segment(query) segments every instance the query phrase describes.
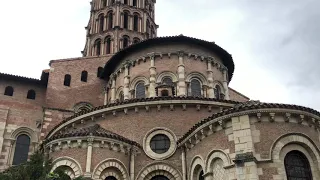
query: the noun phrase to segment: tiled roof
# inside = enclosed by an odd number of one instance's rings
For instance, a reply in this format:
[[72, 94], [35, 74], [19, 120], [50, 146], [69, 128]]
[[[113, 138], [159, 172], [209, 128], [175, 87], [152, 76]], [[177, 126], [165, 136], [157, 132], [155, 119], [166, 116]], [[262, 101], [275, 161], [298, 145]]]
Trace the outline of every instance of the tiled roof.
[[163, 43], [189, 43], [200, 46], [204, 47], [216, 53], [221, 58], [223, 63], [228, 69], [228, 75], [229, 81], [231, 80], [233, 75], [234, 69], [234, 63], [231, 55], [225, 50], [213, 42], [211, 42], [195, 38], [180, 35], [178, 36], [174, 36], [158, 37], [150, 39], [144, 40], [136, 44], [130, 46], [119, 51], [113, 56], [110, 59], [106, 64], [104, 68], [105, 70], [103, 74], [103, 78], [107, 78], [109, 77], [111, 73], [113, 73], [120, 62], [120, 60], [124, 58], [130, 54], [133, 53], [138, 50], [143, 49], [150, 46], [157, 45]]
[[135, 145], [139, 147], [141, 147], [141, 145], [136, 142], [130, 140], [113, 132], [110, 131], [103, 128], [98, 124], [95, 124], [95, 125], [87, 127], [80, 128], [78, 129], [68, 130], [65, 132], [59, 133], [54, 135], [50, 138], [46, 140], [46, 144], [47, 143], [54, 140], [63, 138], [74, 137], [93, 136], [110, 138], [113, 139], [128, 143], [128, 144]]
[[29, 83], [41, 85], [47, 85], [47, 80], [45, 79], [38, 79], [26, 77], [15, 75], [3, 73], [0, 73], [0, 79], [2, 79], [16, 81], [24, 82]]
[[240, 103], [236, 105], [232, 108], [229, 108], [222, 111], [223, 112], [216, 113], [209, 117], [204, 119], [196, 124], [185, 134], [178, 140], [178, 143], [182, 142], [185, 138], [186, 138], [194, 131], [199, 127], [204, 124], [210, 121], [219, 117], [234, 113], [248, 110], [261, 109], [269, 109], [273, 108], [284, 109], [288, 109], [304, 111], [315, 115], [320, 116], [319, 112], [313, 109], [301, 106], [295, 105], [286, 104], [270, 103], [265, 103], [257, 101], [247, 101], [249, 102]]
[[195, 100], [219, 102], [226, 103], [234, 104], [238, 104], [239, 102], [234, 101], [230, 100], [221, 100], [213, 98], [196, 97], [188, 96], [166, 96], [162, 97], [144, 98], [135, 99], [131, 99], [120, 102], [113, 103], [102, 106], [97, 107], [93, 108], [89, 111], [82, 111], [72, 116], [67, 118], [62, 121], [57, 125], [49, 132], [47, 136], [48, 136], [58, 127], [62, 124], [70, 120], [82, 115], [98, 110], [110, 107], [115, 107], [115, 106], [127, 104], [139, 102], [148, 102], [166, 100]]

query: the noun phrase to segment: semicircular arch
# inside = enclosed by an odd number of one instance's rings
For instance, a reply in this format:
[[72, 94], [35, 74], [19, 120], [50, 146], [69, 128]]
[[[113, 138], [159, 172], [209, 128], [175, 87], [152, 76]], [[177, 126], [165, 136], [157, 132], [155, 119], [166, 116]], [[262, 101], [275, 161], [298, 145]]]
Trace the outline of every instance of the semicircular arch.
[[172, 80], [172, 82], [177, 82], [178, 80], [177, 75], [172, 72], [168, 71], [163, 71], [165, 72], [161, 72], [157, 77], [156, 83], [161, 83], [164, 77], [170, 77]]
[[37, 133], [36, 135], [35, 131], [27, 127], [20, 127], [18, 128], [11, 133], [10, 138], [12, 139], [16, 139], [19, 135], [24, 134], [28, 135], [30, 138], [32, 142], [37, 142], [38, 140]]
[[[128, 179], [129, 175], [127, 170], [124, 164], [119, 160], [112, 158], [108, 158], [99, 163], [94, 169], [93, 172], [93, 178], [96, 179], [101, 179], [109, 176], [113, 176], [120, 180], [124, 180]], [[109, 168], [115, 168], [119, 173], [116, 172], [104, 171]]]
[[149, 84], [149, 82], [147, 78], [142, 76], [140, 76], [135, 78], [134, 78], [130, 84], [130, 90], [136, 89], [135, 88], [136, 84], [140, 81], [142, 81], [146, 84], [145, 85]]
[[221, 150], [215, 150], [217, 149], [213, 150], [207, 155], [206, 159], [205, 163], [206, 162], [205, 168], [206, 172], [207, 173], [211, 171], [211, 168], [212, 162], [213, 164], [216, 159], [221, 159], [223, 162], [224, 166], [226, 166], [231, 165], [231, 161], [227, 154]]
[[197, 168], [199, 166], [200, 166], [204, 174], [205, 172], [206, 174], [205, 170], [205, 166], [203, 158], [199, 155], [198, 155], [194, 157], [191, 162], [189, 173], [189, 179], [192, 180], [197, 180], [195, 179], [194, 178], [195, 171], [197, 171], [196, 167]]
[[195, 78], [199, 79], [201, 81], [202, 85], [206, 85], [208, 84], [207, 81], [206, 77], [201, 73], [197, 72], [192, 72], [188, 74], [186, 78], [186, 82], [191, 82], [192, 79]]
[[138, 174], [136, 180], [151, 180], [154, 176], [161, 175], [165, 176], [166, 177], [170, 180], [182, 180], [182, 174], [177, 170], [171, 166], [165, 163], [161, 163], [155, 162], [157, 163], [152, 163], [144, 167]]
[[[52, 164], [54, 164], [51, 170], [52, 173], [55, 169], [56, 169], [61, 166], [66, 166], [71, 168], [69, 169], [72, 169], [74, 177], [72, 177], [70, 178], [79, 177], [82, 173], [81, 165], [74, 159], [70, 157], [64, 156], [65, 157], [60, 157], [54, 160]], [[72, 175], [68, 173], [69, 176], [73, 176]]]

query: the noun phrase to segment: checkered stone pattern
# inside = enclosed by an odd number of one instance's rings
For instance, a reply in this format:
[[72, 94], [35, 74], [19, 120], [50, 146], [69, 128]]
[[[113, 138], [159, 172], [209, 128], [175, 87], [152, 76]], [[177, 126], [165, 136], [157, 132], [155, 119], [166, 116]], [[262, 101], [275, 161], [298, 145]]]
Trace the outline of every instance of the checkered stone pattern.
[[226, 172], [223, 166], [223, 161], [220, 159], [218, 159], [214, 162], [213, 167], [213, 180], [227, 180], [227, 177]]

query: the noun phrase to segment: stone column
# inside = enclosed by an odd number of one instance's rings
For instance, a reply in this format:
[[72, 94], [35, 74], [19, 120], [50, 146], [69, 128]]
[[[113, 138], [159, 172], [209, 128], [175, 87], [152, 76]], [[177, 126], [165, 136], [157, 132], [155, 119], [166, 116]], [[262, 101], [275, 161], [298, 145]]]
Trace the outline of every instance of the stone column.
[[225, 98], [226, 100], [230, 100], [228, 87], [228, 83], [227, 74], [228, 71], [225, 67], [223, 70], [223, 85], [225, 92]]
[[120, 15], [120, 9], [119, 5], [117, 5], [115, 14], [115, 18], [112, 19], [116, 22], [115, 23], [114, 22], [115, 26], [121, 27], [120, 22], [121, 24], [120, 19], [122, 16], [122, 12]]
[[11, 139], [10, 142], [9, 150], [8, 155], [7, 163], [7, 167], [10, 167], [12, 162], [11, 162], [13, 158], [13, 153], [12, 155], [13, 149], [15, 146], [14, 145], [16, 141], [15, 139]]
[[124, 89], [123, 87], [124, 95], [124, 100], [126, 100], [130, 98], [129, 86], [130, 82], [129, 69], [129, 64], [126, 64], [125, 66], [125, 70], [124, 74], [125, 72], [124, 83]]
[[207, 93], [207, 97], [212, 98], [214, 98], [214, 89], [213, 85], [214, 86], [213, 82], [214, 82], [213, 76], [212, 65], [212, 61], [211, 59], [207, 61], [207, 76], [208, 86]]
[[186, 88], [185, 75], [184, 57], [184, 53], [183, 51], [179, 51], [178, 54], [179, 63], [178, 68], [178, 94], [176, 95], [181, 96], [186, 96], [187, 94]]
[[186, 159], [186, 155], [185, 150], [186, 149], [182, 148], [181, 161], [182, 159], [182, 173], [183, 175], [182, 180], [186, 180], [187, 178], [187, 174]]
[[130, 161], [130, 180], [134, 180], [135, 179], [134, 174], [135, 170], [134, 172], [135, 168], [135, 156], [134, 158], [135, 154], [134, 150], [135, 149], [131, 148]]
[[116, 99], [116, 75], [112, 74], [110, 78], [111, 80], [111, 102], [114, 102]]
[[259, 178], [258, 174], [258, 170], [256, 162], [257, 162], [255, 157], [254, 156], [254, 148], [253, 139], [251, 133], [250, 120], [248, 115], [244, 115], [244, 116], [237, 117], [233, 117], [232, 120], [233, 135], [235, 146], [235, 152], [236, 156], [234, 161], [236, 165], [236, 176], [238, 180], [258, 180]]
[[86, 170], [84, 174], [85, 177], [91, 177], [91, 170], [92, 154], [93, 143], [94, 139], [91, 137], [87, 139], [88, 146], [87, 149], [86, 167]]
[[107, 104], [108, 92], [107, 86], [104, 86], [103, 90], [104, 92], [104, 105], [106, 105]]
[[155, 89], [156, 87], [156, 72], [155, 61], [155, 57], [153, 53], [151, 56], [150, 54], [150, 66], [149, 70], [150, 74], [150, 78], [149, 81], [150, 81], [149, 88], [149, 97], [155, 97], [156, 95]]

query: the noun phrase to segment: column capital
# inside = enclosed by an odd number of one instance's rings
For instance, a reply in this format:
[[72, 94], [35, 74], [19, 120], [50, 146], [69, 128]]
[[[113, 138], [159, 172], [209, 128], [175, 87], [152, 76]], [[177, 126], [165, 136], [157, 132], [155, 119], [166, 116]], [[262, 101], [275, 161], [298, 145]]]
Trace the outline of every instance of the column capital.
[[177, 51], [177, 55], [180, 57], [184, 57], [185, 53], [185, 52], [181, 50], [182, 51]]

